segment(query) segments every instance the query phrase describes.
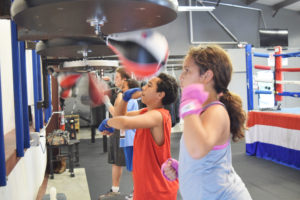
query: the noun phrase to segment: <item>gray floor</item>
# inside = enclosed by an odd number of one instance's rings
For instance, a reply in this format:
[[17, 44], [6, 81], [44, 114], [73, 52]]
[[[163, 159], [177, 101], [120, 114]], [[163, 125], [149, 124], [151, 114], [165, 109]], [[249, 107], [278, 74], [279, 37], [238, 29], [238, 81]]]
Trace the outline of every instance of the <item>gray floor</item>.
[[56, 174], [54, 175], [54, 179], [48, 179], [47, 187], [46, 192], [42, 200], [48, 200], [53, 198], [50, 198], [51, 188], [54, 187], [57, 195], [57, 200], [66, 200], [64, 199], [71, 200], [91, 200], [89, 190], [88, 183], [86, 177], [85, 169], [83, 168], [75, 168], [74, 171], [75, 176], [74, 177], [70, 177], [70, 173], [67, 169], [64, 173], [60, 174]]
[[266, 160], [250, 156], [245, 156], [245, 146], [244, 142], [240, 142], [232, 145], [233, 159], [233, 164], [236, 171], [241, 177], [245, 183], [251, 195], [254, 200], [262, 200], [266, 199], [279, 200], [300, 200], [300, 170], [298, 170]]
[[[245, 155], [245, 147], [244, 140], [238, 143], [232, 144], [233, 160], [233, 164], [237, 172], [241, 177], [245, 183], [251, 195], [254, 200], [264, 200], [268, 199], [277, 200], [300, 200], [300, 171], [269, 161]], [[89, 139], [81, 139], [80, 148], [80, 167], [85, 168], [91, 200], [96, 200], [100, 194], [107, 192], [111, 186], [111, 166], [107, 162], [107, 153], [103, 153], [102, 142], [102, 138], [97, 138], [95, 143], [91, 143]], [[120, 189], [121, 193], [128, 194], [132, 189], [132, 181], [128, 172], [124, 168], [124, 172], [121, 180]], [[177, 133], [172, 135], [171, 146], [172, 155], [174, 158], [178, 158], [179, 142], [181, 134]], [[178, 195], [178, 200], [182, 198]]]

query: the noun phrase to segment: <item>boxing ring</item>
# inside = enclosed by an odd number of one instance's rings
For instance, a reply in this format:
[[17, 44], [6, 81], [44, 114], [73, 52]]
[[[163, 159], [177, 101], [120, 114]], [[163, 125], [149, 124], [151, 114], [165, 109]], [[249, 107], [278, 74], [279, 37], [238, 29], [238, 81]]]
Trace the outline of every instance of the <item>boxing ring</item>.
[[[284, 91], [283, 84], [293, 84], [300, 85], [300, 81], [287, 81], [283, 80], [282, 72], [300, 72], [300, 68], [282, 68], [282, 58], [296, 57], [300, 57], [300, 52], [282, 54], [281, 47], [275, 47], [275, 53], [272, 55], [275, 59], [275, 63], [274, 67], [268, 66], [256, 65], [252, 66], [252, 56], [267, 58], [271, 55], [267, 54], [257, 53], [252, 53], [251, 45], [247, 45], [246, 50], [247, 87], [248, 107], [248, 118], [247, 123], [248, 129], [245, 134], [246, 144], [246, 154], [250, 156], [254, 156], [279, 163], [296, 169], [300, 169], [300, 108], [280, 108], [280, 103], [284, 97], [289, 98], [296, 98], [300, 97], [300, 92], [296, 92]], [[260, 94], [274, 95], [274, 104], [278, 108], [262, 110], [254, 110], [253, 97], [255, 94], [262, 95]], [[253, 68], [257, 70], [272, 70], [274, 76], [273, 80], [268, 79], [266, 80], [253, 78], [252, 70]], [[268, 89], [253, 88], [254, 82], [267, 82], [274, 85], [273, 90]]]

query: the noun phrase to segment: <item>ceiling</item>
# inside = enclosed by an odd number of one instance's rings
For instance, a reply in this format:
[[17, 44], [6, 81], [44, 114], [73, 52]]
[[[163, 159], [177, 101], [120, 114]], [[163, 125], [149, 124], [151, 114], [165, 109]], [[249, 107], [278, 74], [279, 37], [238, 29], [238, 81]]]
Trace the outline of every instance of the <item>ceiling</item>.
[[[272, 7], [274, 10], [274, 14], [275, 14], [281, 9], [287, 9], [300, 12], [300, 0], [238, 0], [251, 6], [252, 4], [256, 3], [266, 5]], [[11, 4], [11, 0], [0, 0], [0, 20], [1, 18], [5, 18], [9, 19], [10, 18], [9, 9]], [[179, 4], [180, 5], [184, 5], [187, 0], [178, 0]], [[214, 0], [214, 2], [221, 2], [221, 4], [223, 0]], [[203, 0], [195, 0], [198, 1], [205, 1]]]
[[287, 9], [296, 11], [300, 11], [300, 0], [245, 0], [246, 4], [251, 5], [249, 4], [257, 3], [266, 5], [271, 6], [274, 10], [275, 12], [281, 9]]

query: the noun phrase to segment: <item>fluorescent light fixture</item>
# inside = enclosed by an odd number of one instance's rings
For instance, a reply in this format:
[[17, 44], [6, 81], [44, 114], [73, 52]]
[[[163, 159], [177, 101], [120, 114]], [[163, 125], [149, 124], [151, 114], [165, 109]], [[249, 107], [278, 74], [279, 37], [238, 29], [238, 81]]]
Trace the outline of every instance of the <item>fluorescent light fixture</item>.
[[259, 30], [260, 33], [269, 34], [273, 34], [277, 35], [275, 34], [283, 35], [287, 35], [288, 34], [288, 30], [275, 30], [277, 29], [271, 30], [264, 30], [263, 29]]
[[178, 12], [194, 11], [212, 11], [216, 8], [212, 6], [178, 6]]
[[77, 61], [65, 61], [63, 64], [63, 68], [74, 67], [82, 67], [86, 66], [95, 67], [119, 67], [119, 61], [111, 60], [79, 60]]

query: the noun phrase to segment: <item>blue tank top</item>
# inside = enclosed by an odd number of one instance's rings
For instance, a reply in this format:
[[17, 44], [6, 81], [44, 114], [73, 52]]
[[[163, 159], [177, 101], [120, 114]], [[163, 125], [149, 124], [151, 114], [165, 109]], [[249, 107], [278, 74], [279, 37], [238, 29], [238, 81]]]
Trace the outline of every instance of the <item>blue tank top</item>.
[[[229, 141], [225, 145], [216, 146], [204, 157], [200, 159], [193, 159], [189, 154], [185, 146], [183, 135], [180, 140], [179, 167], [179, 176], [180, 192], [184, 200], [251, 200], [251, 197], [243, 182], [234, 170], [232, 163], [231, 145]], [[203, 109], [203, 112], [209, 107], [216, 104], [223, 105], [221, 102], [212, 102]]]

